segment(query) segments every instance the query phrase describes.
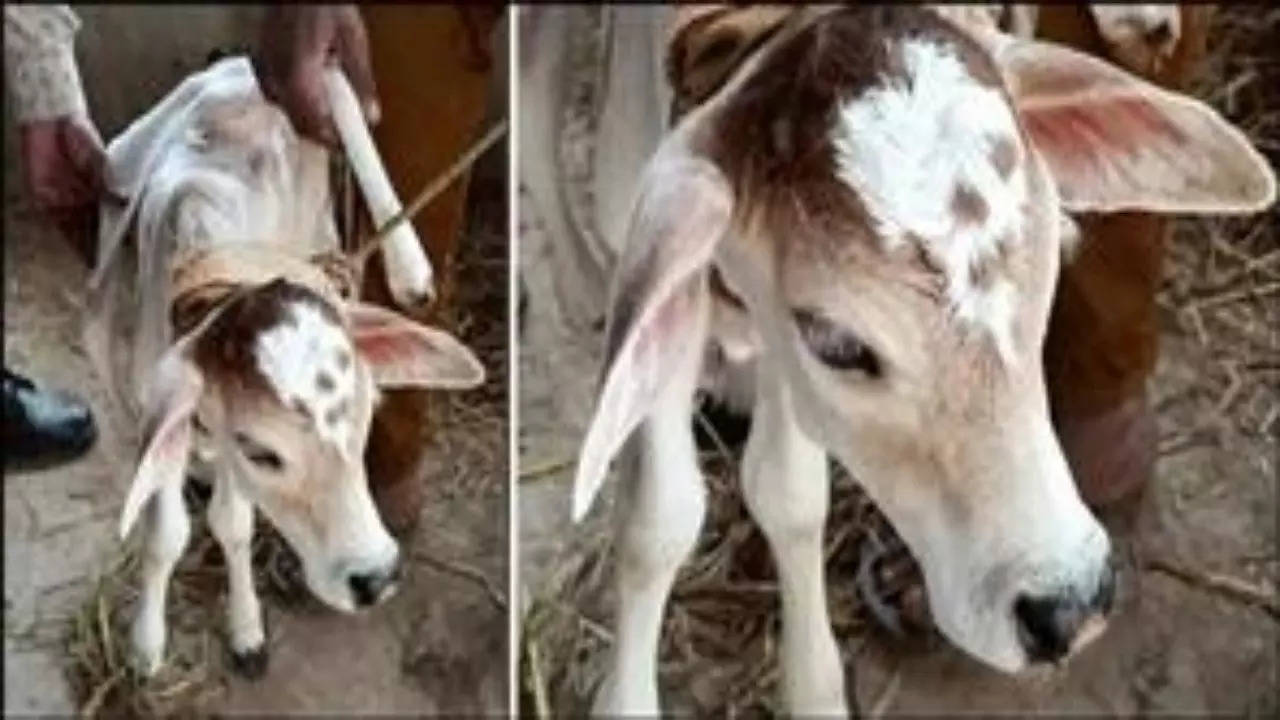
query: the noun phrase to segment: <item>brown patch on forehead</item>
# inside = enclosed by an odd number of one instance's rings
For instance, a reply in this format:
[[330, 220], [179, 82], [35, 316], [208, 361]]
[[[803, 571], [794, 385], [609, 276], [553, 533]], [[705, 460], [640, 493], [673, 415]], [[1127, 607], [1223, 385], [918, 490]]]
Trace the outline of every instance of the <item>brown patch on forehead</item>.
[[339, 326], [343, 324], [335, 309], [313, 291], [280, 278], [229, 300], [225, 309], [195, 343], [194, 360], [202, 370], [222, 384], [231, 384], [253, 392], [271, 392], [270, 386], [258, 367], [255, 351], [257, 339], [263, 333], [282, 324], [294, 323], [287, 307], [294, 303], [306, 303], [314, 307], [328, 320]]
[[1013, 139], [1005, 137], [998, 140], [994, 143], [990, 158], [993, 165], [1003, 180], [1008, 180], [1017, 164], [1018, 160], [1018, 149]]
[[839, 106], [888, 81], [907, 78], [900, 49], [903, 41], [914, 39], [941, 44], [951, 49], [977, 83], [1002, 88], [1002, 80], [990, 57], [973, 41], [929, 10], [910, 6], [860, 6], [828, 13], [806, 28], [781, 42], [762, 62], [710, 120], [711, 127], [703, 139], [705, 151], [731, 181], [739, 201], [765, 213], [765, 221], [779, 241], [794, 242], [799, 237], [842, 244], [869, 235], [870, 222], [855, 193], [836, 177], [831, 136]]
[[309, 421], [312, 420], [312, 415], [308, 406], [299, 398], [294, 397], [290, 404], [290, 408], [295, 412], [301, 415], [305, 419]]
[[317, 388], [320, 392], [325, 393], [333, 391], [336, 386], [336, 382], [332, 375], [325, 371], [321, 371], [317, 374], [316, 381]]
[[980, 225], [986, 221], [990, 213], [990, 209], [987, 202], [976, 189], [964, 183], [958, 183], [954, 189], [950, 207], [952, 212], [960, 222]]

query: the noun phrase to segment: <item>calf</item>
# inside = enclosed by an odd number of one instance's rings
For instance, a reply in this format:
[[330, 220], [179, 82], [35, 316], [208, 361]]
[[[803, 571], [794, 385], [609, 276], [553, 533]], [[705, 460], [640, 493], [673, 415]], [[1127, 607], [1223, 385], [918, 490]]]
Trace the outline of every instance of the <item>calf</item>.
[[[620, 229], [610, 292], [604, 378], [574, 478], [573, 516], [587, 512], [614, 455], [620, 455], [616, 655], [595, 707], [604, 713], [657, 713], [656, 654], [664, 606], [678, 567], [697, 537], [706, 501], [687, 418], [707, 343], [733, 348], [754, 367], [754, 417], [742, 471], [746, 503], [775, 552], [782, 598], [784, 695], [791, 713], [845, 712], [844, 681], [826, 610], [822, 532], [828, 505], [827, 452], [847, 466], [893, 523], [922, 565], [932, 612], [941, 631], [966, 652], [1007, 673], [1063, 659], [1102, 631], [1115, 581], [1107, 535], [1081, 502], [1049, 421], [1041, 350], [1061, 259], [1061, 212], [1143, 209], [1159, 212], [1251, 212], [1274, 201], [1274, 174], [1243, 136], [1202, 103], [1157, 88], [1105, 63], [1060, 46], [957, 25], [922, 7], [851, 7], [796, 10], [741, 57], [727, 82], [696, 103], [667, 131], [644, 124], [640, 111], [601, 116], [598, 137], [631, 135], [639, 140], [598, 144], [595, 213]], [[608, 91], [663, 98], [645, 82], [618, 88], [619, 62], [640, 68], [661, 39], [657, 10], [649, 20], [613, 23]], [[533, 23], [525, 61], [536, 83], [551, 77], [552, 15]], [[635, 199], [626, 221], [606, 214], [620, 187]], [[622, 151], [649, 158], [634, 177], [608, 157]], [[549, 208], [545, 169], [533, 167], [529, 192]], [[535, 107], [521, 148], [541, 121]], [[649, 154], [634, 153], [650, 137], [656, 139]]]
[[[145, 514], [139, 605], [131, 636], [139, 672], [152, 674], [164, 659], [166, 586], [191, 532], [181, 493], [191, 456], [213, 476], [208, 525], [224, 551], [228, 575], [228, 636], [237, 667], [260, 673], [266, 660], [261, 605], [254, 591], [250, 555], [254, 506], [263, 512], [299, 555], [307, 585], [326, 604], [345, 613], [377, 603], [395, 591], [400, 556], [371, 499], [362, 458], [380, 388], [469, 388], [483, 382], [484, 370], [472, 353], [449, 334], [353, 299], [342, 264], [318, 260], [337, 249], [328, 193], [328, 165], [324, 149], [298, 137], [281, 111], [263, 99], [247, 58], [227, 58], [188, 79], [108, 146], [109, 171], [117, 192], [131, 200], [127, 209], [104, 208], [102, 267], [94, 277], [95, 292], [120, 277], [122, 238], [132, 232], [138, 253], [140, 316], [133, 382], [145, 416], [144, 447], [121, 513], [120, 532], [124, 537]], [[371, 192], [375, 221], [398, 210], [344, 79], [336, 72], [328, 79], [336, 120], [362, 185]], [[409, 304], [430, 293], [430, 273], [415, 237], [409, 236], [386, 264], [391, 288]], [[409, 251], [408, 269], [395, 259]], [[99, 345], [99, 366], [110, 365]]]

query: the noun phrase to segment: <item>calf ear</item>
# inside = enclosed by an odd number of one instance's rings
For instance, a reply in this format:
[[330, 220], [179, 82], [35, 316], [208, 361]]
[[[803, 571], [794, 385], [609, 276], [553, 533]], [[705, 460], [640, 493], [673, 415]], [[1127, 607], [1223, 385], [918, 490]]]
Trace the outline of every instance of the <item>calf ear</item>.
[[701, 354], [705, 324], [698, 319], [707, 299], [706, 268], [721, 237], [729, 226], [732, 210], [731, 190], [719, 172], [709, 162], [678, 153], [660, 151], [646, 169], [629, 223], [625, 245], [612, 282], [606, 338], [606, 368], [595, 411], [584, 440], [574, 482], [573, 515], [575, 522], [585, 515], [604, 480], [609, 463], [633, 431], [650, 412], [665, 385], [676, 374], [690, 351]]
[[420, 388], [471, 389], [485, 382], [485, 369], [472, 351], [447, 332], [419, 324], [393, 311], [369, 304], [356, 302], [347, 306], [346, 313], [352, 327], [353, 338], [357, 351], [369, 366], [375, 382], [381, 388]]
[[192, 439], [191, 418], [197, 407], [203, 388], [203, 378], [186, 354], [187, 343], [180, 342], [168, 351], [158, 364], [154, 378], [147, 390], [148, 431], [146, 435], [145, 448], [136, 470], [122, 509], [119, 531], [122, 539], [127, 537], [142, 509], [154, 494], [169, 483], [181, 483], [184, 479]]
[[1048, 42], [1005, 39], [991, 49], [1007, 81], [1016, 107], [1029, 138], [1046, 162], [1057, 184], [1063, 206], [1072, 211], [1109, 212], [1131, 210], [1177, 213], [1244, 213], [1260, 211], [1274, 202], [1276, 181], [1272, 170], [1243, 134], [1203, 102], [1155, 86], [1101, 60]]

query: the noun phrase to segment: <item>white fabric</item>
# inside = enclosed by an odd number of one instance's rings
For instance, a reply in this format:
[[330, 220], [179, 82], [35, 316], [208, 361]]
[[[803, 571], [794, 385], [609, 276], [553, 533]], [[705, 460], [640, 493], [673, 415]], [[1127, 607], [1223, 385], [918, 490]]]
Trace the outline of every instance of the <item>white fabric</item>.
[[126, 206], [103, 200], [99, 236], [99, 264], [90, 281], [85, 341], [91, 359], [117, 401], [132, 412], [154, 362], [171, 340], [168, 321], [170, 261], [176, 249], [231, 243], [289, 244], [295, 251], [308, 254], [337, 248], [337, 235], [330, 208], [327, 155], [322, 147], [297, 137], [283, 112], [264, 101], [248, 58], [232, 56], [190, 76], [107, 145], [107, 186], [113, 194], [127, 199]]

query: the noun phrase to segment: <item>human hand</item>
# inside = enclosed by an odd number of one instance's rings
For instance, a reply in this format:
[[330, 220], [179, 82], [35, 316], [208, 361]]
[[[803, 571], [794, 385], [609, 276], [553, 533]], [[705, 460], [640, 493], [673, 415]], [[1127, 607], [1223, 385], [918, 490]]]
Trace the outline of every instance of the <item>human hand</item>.
[[265, 96], [282, 107], [299, 134], [335, 148], [339, 141], [325, 89], [323, 75], [326, 65], [335, 62], [341, 66], [361, 103], [367, 122], [377, 124], [380, 112], [369, 56], [365, 27], [355, 5], [324, 6], [302, 5], [279, 5], [268, 8], [264, 18], [260, 40], [251, 55], [256, 75]]
[[105, 188], [106, 155], [97, 133], [87, 121], [68, 116], [29, 121], [20, 125], [20, 146], [24, 180], [31, 202], [38, 211], [57, 226], [83, 256], [92, 261], [91, 250], [96, 244], [97, 207]]

